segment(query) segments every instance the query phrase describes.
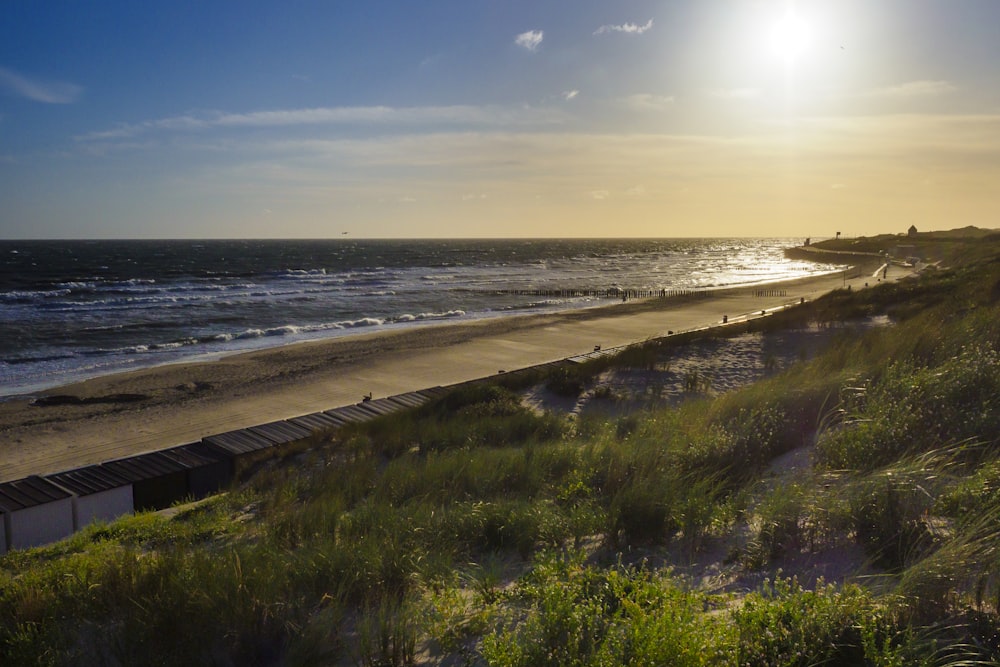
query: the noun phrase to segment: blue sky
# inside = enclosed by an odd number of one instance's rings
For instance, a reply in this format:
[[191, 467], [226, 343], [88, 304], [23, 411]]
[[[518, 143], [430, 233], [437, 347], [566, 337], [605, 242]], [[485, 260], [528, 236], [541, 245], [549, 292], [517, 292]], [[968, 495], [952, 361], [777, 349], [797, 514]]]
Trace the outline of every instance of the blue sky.
[[119, 2], [7, 2], [0, 4], [0, 238], [326, 237], [347, 234], [357, 237], [833, 236], [965, 226], [1000, 227], [1000, 3], [995, 0], [770, 0], [551, 1]]

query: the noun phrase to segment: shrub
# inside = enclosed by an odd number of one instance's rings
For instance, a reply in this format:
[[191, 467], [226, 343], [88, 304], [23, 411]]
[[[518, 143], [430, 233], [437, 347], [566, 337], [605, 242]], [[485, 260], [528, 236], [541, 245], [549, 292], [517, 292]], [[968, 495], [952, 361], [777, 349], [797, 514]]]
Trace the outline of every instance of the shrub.
[[523, 613], [513, 622], [484, 637], [480, 647], [487, 664], [502, 667], [534, 667], [576, 665], [668, 664], [681, 666], [710, 664], [719, 655], [712, 648], [714, 628], [701, 612], [704, 602], [698, 595], [681, 591], [667, 580], [642, 570], [620, 566], [604, 570], [582, 566], [582, 553], [563, 557], [548, 554], [541, 557], [531, 572], [519, 582], [511, 597], [523, 607]]
[[716, 480], [709, 477], [687, 479], [678, 484], [680, 490], [679, 497], [675, 503], [675, 520], [682, 534], [684, 543], [689, 556], [692, 560], [701, 547], [703, 540], [721, 514], [727, 510], [722, 500], [725, 496], [723, 486]]
[[358, 630], [360, 663], [366, 667], [397, 667], [414, 664], [417, 636], [417, 625], [415, 621], [412, 606], [400, 601], [382, 600], [365, 609], [360, 618]]
[[891, 612], [877, 604], [870, 593], [857, 586], [847, 585], [839, 588], [819, 582], [815, 590], [805, 590], [793, 579], [776, 578], [773, 582], [766, 582], [760, 591], [750, 594], [732, 615], [738, 631], [736, 664], [790, 667], [808, 667], [819, 664], [842, 665], [910, 665], [922, 664], [912, 640], [901, 628]]
[[799, 551], [807, 541], [805, 524], [806, 520], [805, 490], [797, 484], [788, 484], [779, 486], [770, 492], [756, 509], [759, 527], [757, 534], [747, 547], [744, 562], [748, 567], [760, 568], [789, 551]]
[[731, 484], [741, 483], [754, 475], [776, 456], [792, 448], [784, 439], [783, 422], [785, 417], [783, 411], [775, 406], [763, 406], [758, 408], [740, 410], [734, 415], [719, 423], [711, 424], [698, 430], [690, 427], [688, 435], [690, 444], [681, 451], [679, 464], [688, 474], [718, 475]]
[[558, 542], [570, 536], [567, 528], [564, 532], [559, 530], [558, 512], [550, 505], [529, 503], [525, 501], [500, 501], [488, 502], [479, 501], [459, 504], [439, 513], [440, 518], [434, 529], [437, 533], [447, 535], [471, 554], [502, 552], [514, 552], [526, 559], [540, 541]]
[[546, 388], [560, 396], [573, 398], [577, 397], [583, 392], [591, 378], [590, 370], [575, 366], [561, 365], [550, 373], [546, 383]]
[[933, 501], [922, 487], [906, 479], [896, 479], [889, 473], [864, 483], [855, 492], [850, 501], [853, 527], [856, 538], [876, 564], [889, 570], [899, 570], [925, 556], [935, 542], [923, 518]]
[[940, 495], [935, 501], [934, 512], [955, 519], [964, 527], [971, 523], [977, 523], [983, 515], [992, 514], [1000, 510], [1000, 460], [991, 460], [983, 462], [969, 474], [961, 479], [953, 486]]
[[992, 443], [1000, 429], [1000, 356], [995, 351], [978, 347], [965, 347], [953, 358], [933, 367], [921, 367], [905, 360], [890, 365], [882, 376], [870, 382], [843, 401], [841, 408], [845, 415], [845, 425], [822, 434], [817, 451], [819, 461], [828, 468], [869, 471], [892, 462], [904, 455], [928, 451], [951, 443], [974, 439]]
[[640, 478], [624, 486], [611, 498], [610, 507], [608, 511], [606, 535], [610, 543], [620, 549], [627, 546], [664, 543], [679, 527], [676, 518], [674, 505], [677, 497], [677, 489], [663, 479], [653, 478]]

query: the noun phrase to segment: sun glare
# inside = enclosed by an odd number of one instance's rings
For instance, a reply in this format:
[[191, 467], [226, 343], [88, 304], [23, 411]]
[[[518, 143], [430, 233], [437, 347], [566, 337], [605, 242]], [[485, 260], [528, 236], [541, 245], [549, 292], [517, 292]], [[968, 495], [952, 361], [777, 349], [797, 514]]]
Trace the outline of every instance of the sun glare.
[[809, 45], [811, 39], [810, 28], [807, 23], [794, 14], [788, 13], [773, 25], [769, 36], [771, 49], [774, 54], [787, 63], [793, 63], [801, 57]]

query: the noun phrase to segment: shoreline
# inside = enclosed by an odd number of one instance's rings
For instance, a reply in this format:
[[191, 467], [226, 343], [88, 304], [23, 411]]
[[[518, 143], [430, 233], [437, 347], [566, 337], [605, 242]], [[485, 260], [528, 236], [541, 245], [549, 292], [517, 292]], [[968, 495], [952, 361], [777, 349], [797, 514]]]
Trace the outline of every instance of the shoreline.
[[852, 268], [853, 279], [838, 273], [768, 283], [768, 288], [785, 290], [785, 296], [758, 296], [761, 285], [722, 289], [704, 296], [646, 300], [567, 311], [435, 324], [413, 329], [373, 332], [290, 344], [224, 356], [211, 361], [174, 363], [88, 379], [33, 394], [48, 399], [48, 405], [32, 405], [29, 397], [12, 398], [0, 403], [0, 481], [54, 472], [199, 440], [207, 435], [359, 402], [365, 393], [380, 397], [457, 383], [586, 353], [597, 345], [610, 348], [680, 331], [722, 323], [723, 316], [738, 317], [817, 297], [850, 283], [856, 289], [872, 279], [859, 267]]
[[[166, 359], [160, 360], [138, 358], [132, 363], [95, 370], [78, 369], [69, 371], [61, 378], [47, 381], [43, 379], [15, 381], [16, 388], [7, 393], [0, 394], [0, 404], [14, 400], [29, 399], [50, 393], [62, 387], [74, 386], [105, 377], [180, 364], [212, 362], [236, 355], [247, 354], [307, 343], [349, 338], [370, 334], [385, 335], [427, 327], [475, 324], [487, 320], [569, 314], [597, 309], [621, 308], [619, 297], [596, 297], [596, 302], [583, 304], [524, 308], [514, 312], [494, 311], [482, 311], [470, 317], [443, 317], [419, 321], [385, 321], [376, 326], [351, 327], [312, 337], [299, 337], [291, 336], [292, 340], [284, 340], [284, 336], [259, 336], [257, 345], [251, 344], [226, 349], [206, 350], [178, 355], [171, 354]], [[669, 298], [682, 295], [701, 298], [710, 298], [714, 295], [728, 291], [752, 288], [768, 288], [776, 285], [840, 274], [843, 269], [805, 276], [769, 279], [726, 285], [716, 285], [682, 290], [663, 290]], [[630, 305], [646, 300], [657, 298], [657, 294], [647, 293], [640, 296], [630, 296]], [[553, 290], [561, 293], [575, 290]], [[629, 293], [636, 290], [620, 290]], [[542, 292], [549, 290], [528, 290]]]

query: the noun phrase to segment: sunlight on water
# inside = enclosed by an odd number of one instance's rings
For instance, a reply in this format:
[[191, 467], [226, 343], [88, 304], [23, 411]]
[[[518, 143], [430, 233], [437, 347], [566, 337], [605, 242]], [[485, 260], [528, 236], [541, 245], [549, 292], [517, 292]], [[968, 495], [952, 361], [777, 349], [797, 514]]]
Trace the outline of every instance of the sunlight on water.
[[[832, 271], [837, 267], [784, 259], [783, 248], [798, 244], [794, 239], [679, 240], [341, 241], [0, 242], [0, 378], [5, 396], [115, 371], [370, 330], [595, 306], [609, 302], [594, 295], [620, 289], [648, 291], [715, 288], [768, 282]], [[580, 297], [560, 293], [578, 289]]]

